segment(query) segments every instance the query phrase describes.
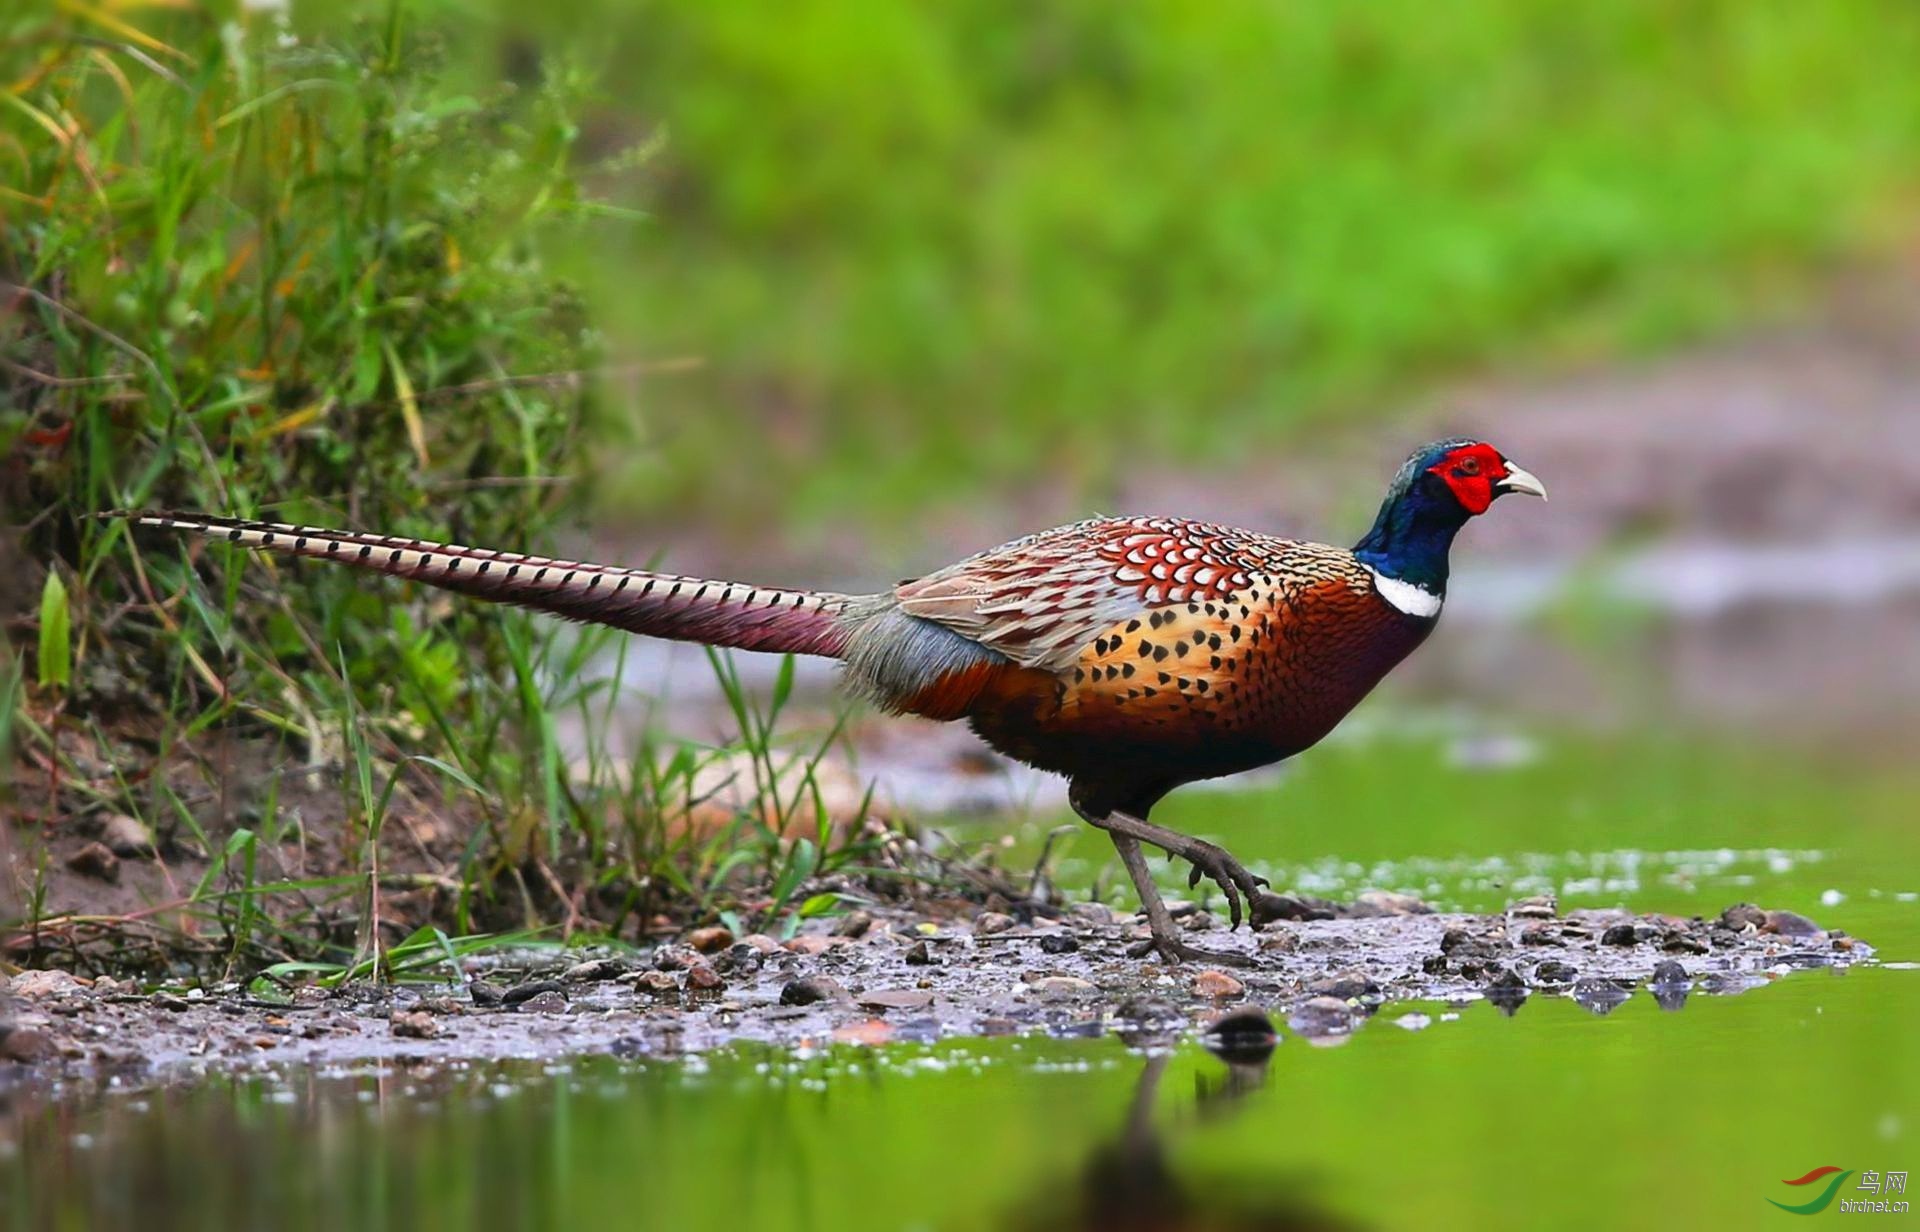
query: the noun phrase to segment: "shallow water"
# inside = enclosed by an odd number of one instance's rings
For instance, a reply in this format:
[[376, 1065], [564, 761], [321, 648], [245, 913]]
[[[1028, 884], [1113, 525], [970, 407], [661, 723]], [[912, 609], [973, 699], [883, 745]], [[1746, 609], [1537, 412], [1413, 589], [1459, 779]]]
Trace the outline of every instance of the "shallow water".
[[[1644, 987], [1610, 1008], [1536, 992], [1510, 1016], [1490, 1003], [1391, 1003], [1334, 1047], [1288, 1030], [1265, 1068], [1231, 1068], [1195, 1043], [1033, 1035], [791, 1053], [749, 1048], [681, 1060], [587, 1057], [565, 1064], [425, 1065], [205, 1080], [147, 1092], [44, 1091], [0, 1118], [0, 1217], [22, 1227], [482, 1227], [523, 1225], [781, 1229], [1447, 1227], [1745, 1226], [1811, 1194], [1780, 1183], [1827, 1164], [1854, 1171], [1840, 1197], [1859, 1198], [1858, 1173], [1908, 1171], [1920, 1158], [1920, 835], [1911, 823], [1909, 775], [1796, 769], [1792, 760], [1655, 740], [1624, 744], [1542, 738], [1519, 744], [1391, 743], [1328, 751], [1267, 790], [1169, 800], [1168, 821], [1225, 839], [1284, 883], [1335, 896], [1369, 885], [1419, 892], [1444, 907], [1484, 910], [1547, 889], [1563, 904], [1710, 914], [1738, 899], [1797, 910], [1875, 943], [1878, 961], [1846, 972], [1782, 969], [1762, 988], [1657, 999]], [[1055, 875], [1080, 887], [1115, 882], [1098, 844], [1073, 833]], [[1022, 867], [1050, 826], [1042, 817], [1011, 837], [1006, 867]], [[1287, 859], [1287, 852], [1338, 850], [1340, 858]]]
[[58, 1104], [21, 1114], [6, 1160], [0, 1211], [22, 1227], [466, 1227], [513, 1226], [803, 1229], [1065, 1227], [1609, 1227], [1655, 1219], [1665, 1226], [1743, 1226], [1771, 1213], [1765, 1199], [1806, 1197], [1778, 1183], [1824, 1164], [1886, 1172], [1908, 1169], [1920, 1152], [1912, 1024], [1920, 1009], [1920, 972], [1880, 969], [1802, 973], [1738, 997], [1693, 996], [1672, 1012], [1641, 992], [1602, 1018], [1569, 1000], [1534, 998], [1510, 1018], [1490, 1004], [1390, 1006], [1338, 1048], [1285, 1038], [1265, 1068], [1230, 1067], [1190, 1043], [1157, 1058], [1114, 1039], [997, 1038], [792, 1055], [749, 1049], [679, 1063], [588, 1058], [566, 1066], [417, 1067], [338, 1075], [303, 1072]]

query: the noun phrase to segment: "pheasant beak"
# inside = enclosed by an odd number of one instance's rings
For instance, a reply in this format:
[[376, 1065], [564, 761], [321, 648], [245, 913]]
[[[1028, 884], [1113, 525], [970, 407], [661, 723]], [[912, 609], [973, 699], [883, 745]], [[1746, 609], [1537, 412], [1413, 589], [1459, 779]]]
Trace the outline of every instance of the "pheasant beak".
[[1518, 465], [1506, 462], [1507, 473], [1505, 477], [1497, 481], [1495, 487], [1502, 493], [1520, 493], [1540, 497], [1543, 501], [1547, 499], [1546, 489], [1539, 479]]

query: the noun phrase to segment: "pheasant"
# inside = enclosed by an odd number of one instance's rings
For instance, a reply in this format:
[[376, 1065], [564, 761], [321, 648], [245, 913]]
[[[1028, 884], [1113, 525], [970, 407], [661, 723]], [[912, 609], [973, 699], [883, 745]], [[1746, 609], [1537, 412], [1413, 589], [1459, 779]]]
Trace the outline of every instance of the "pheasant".
[[179, 512], [118, 512], [107, 516], [303, 557], [331, 560], [465, 594], [652, 636], [748, 650], [839, 658], [851, 689], [888, 711], [944, 721], [965, 720], [994, 749], [1068, 780], [1071, 805], [1081, 818], [1109, 835], [1143, 904], [1151, 936], [1139, 949], [1166, 960], [1245, 961], [1185, 945], [1153, 883], [1141, 843], [1190, 862], [1192, 885], [1205, 876], [1221, 886], [1235, 927], [1266, 884], [1220, 846], [1150, 823], [1151, 807], [1178, 786], [1281, 761], [1315, 744], [1432, 631], [1444, 605], [1450, 545], [1459, 529], [1505, 493], [1546, 494], [1541, 482], [1484, 441], [1453, 437], [1417, 450], [1395, 475], [1373, 526], [1352, 550], [1171, 517], [1100, 517], [1029, 535], [874, 595], [760, 586], [371, 534]]

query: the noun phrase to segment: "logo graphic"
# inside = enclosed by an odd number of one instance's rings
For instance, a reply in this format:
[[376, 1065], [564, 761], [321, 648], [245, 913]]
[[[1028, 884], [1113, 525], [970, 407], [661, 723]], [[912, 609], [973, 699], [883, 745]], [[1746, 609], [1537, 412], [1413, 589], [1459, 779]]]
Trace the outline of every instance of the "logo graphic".
[[1809, 1201], [1795, 1206], [1769, 1198], [1769, 1202], [1782, 1210], [1799, 1215], [1813, 1215], [1825, 1210], [1832, 1202], [1840, 1187], [1853, 1172], [1830, 1165], [1816, 1168], [1797, 1179], [1787, 1180], [1782, 1183], [1792, 1186], [1807, 1186], [1828, 1177], [1832, 1177], [1823, 1191]]

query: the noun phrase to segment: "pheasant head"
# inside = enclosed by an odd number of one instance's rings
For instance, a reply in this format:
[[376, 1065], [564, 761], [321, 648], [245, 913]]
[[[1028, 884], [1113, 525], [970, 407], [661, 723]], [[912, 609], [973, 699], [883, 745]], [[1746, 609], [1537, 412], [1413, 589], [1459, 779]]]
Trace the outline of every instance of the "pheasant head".
[[1431, 607], [1423, 614], [1434, 615], [1444, 594], [1448, 575], [1448, 553], [1456, 533], [1470, 519], [1486, 512], [1497, 498], [1514, 492], [1546, 498], [1544, 484], [1488, 443], [1469, 438], [1450, 438], [1417, 450], [1395, 474], [1371, 531], [1354, 547], [1355, 555], [1381, 579], [1415, 589], [1407, 595], [1417, 607]]

